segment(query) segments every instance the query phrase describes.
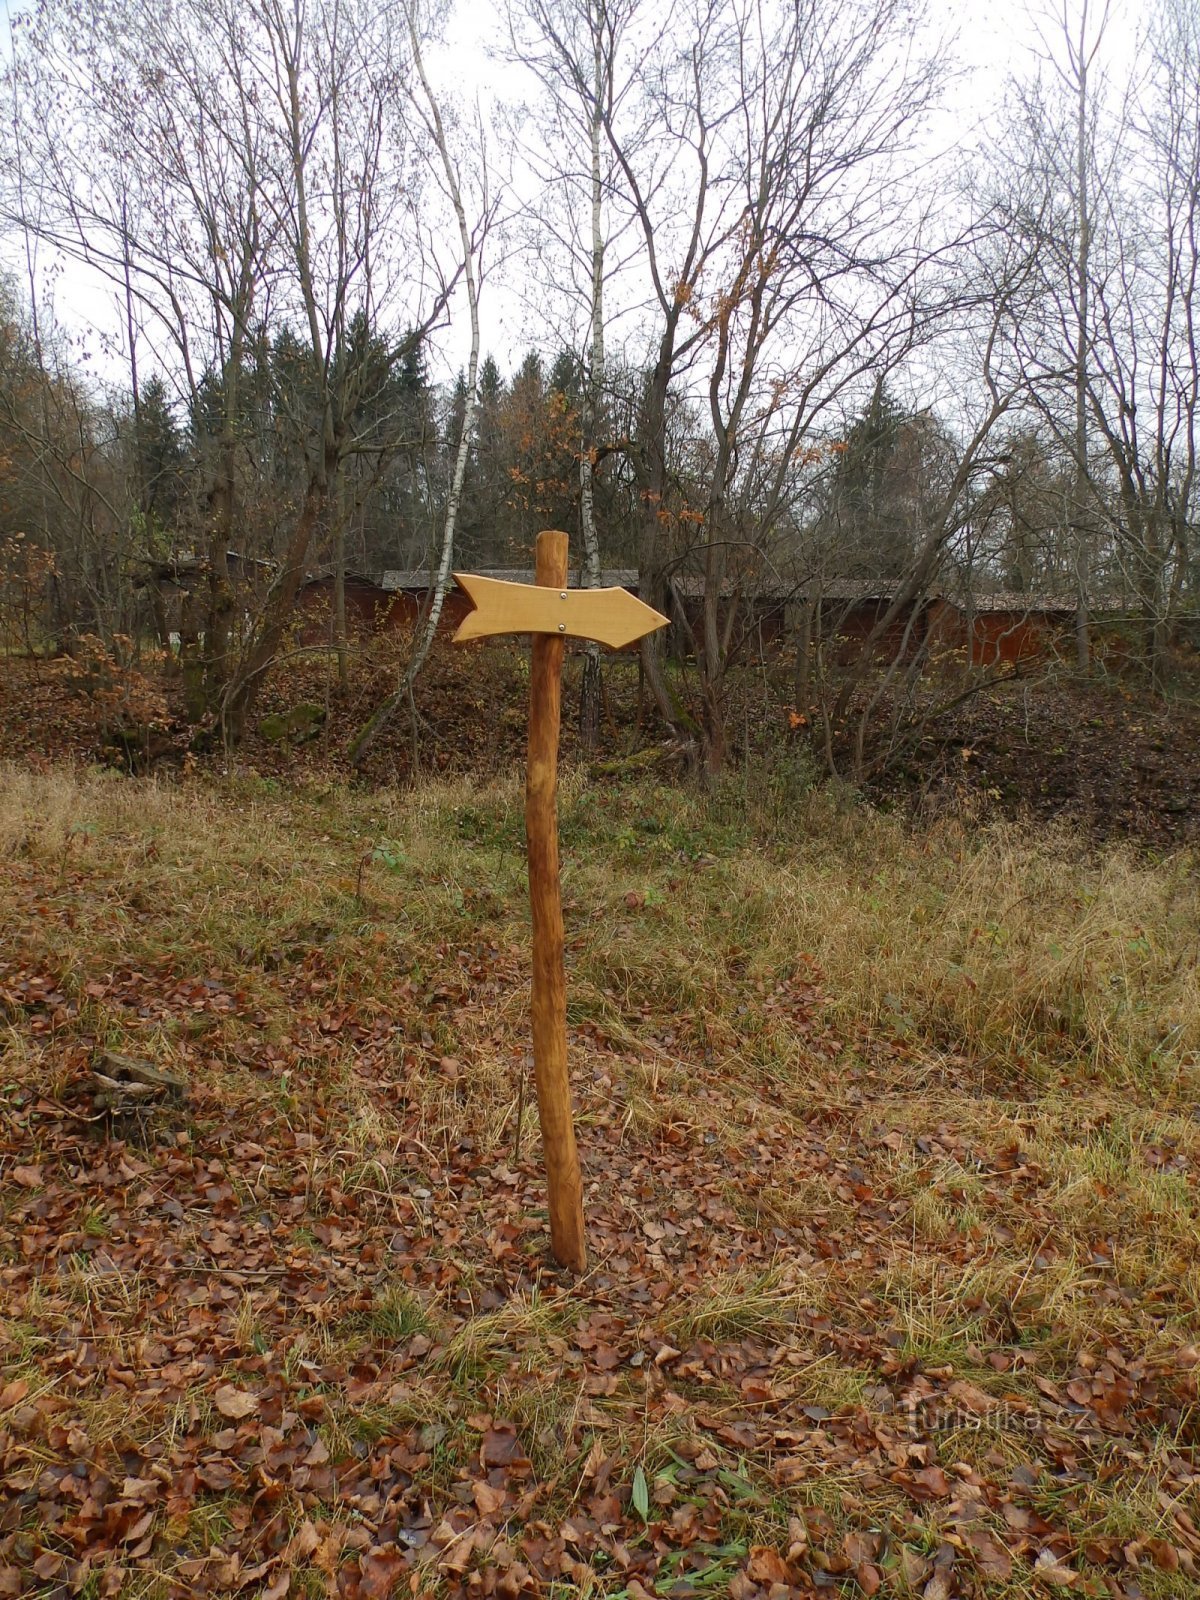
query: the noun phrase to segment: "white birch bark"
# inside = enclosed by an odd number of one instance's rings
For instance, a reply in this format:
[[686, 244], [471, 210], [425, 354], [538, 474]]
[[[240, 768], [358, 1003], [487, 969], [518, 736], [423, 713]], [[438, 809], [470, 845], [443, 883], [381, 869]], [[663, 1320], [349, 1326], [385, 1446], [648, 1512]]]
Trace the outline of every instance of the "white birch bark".
[[1085, 672], [1090, 666], [1089, 619], [1088, 615], [1089, 563], [1086, 500], [1089, 471], [1088, 454], [1087, 403], [1089, 376], [1091, 207], [1090, 202], [1088, 120], [1091, 111], [1089, 69], [1103, 30], [1103, 21], [1095, 43], [1088, 49], [1088, 7], [1086, 0], [1080, 10], [1078, 44], [1072, 50], [1076, 97], [1076, 126], [1075, 173], [1077, 209], [1075, 395], [1074, 470], [1073, 496], [1074, 550], [1077, 603], [1075, 626], [1077, 668]]
[[[590, 112], [591, 244], [590, 367], [585, 388], [580, 463], [581, 530], [584, 548], [584, 587], [599, 587], [603, 579], [596, 522], [594, 492], [596, 442], [603, 399], [605, 370], [604, 315], [604, 247], [602, 208], [601, 140], [603, 129], [603, 59], [597, 21], [593, 17], [593, 96]], [[598, 738], [601, 685], [600, 646], [594, 641], [587, 642], [580, 706], [580, 731], [585, 748], [595, 748]]]
[[[407, 18], [414, 63], [425, 100], [426, 123], [442, 164], [447, 191], [454, 209], [462, 251], [471, 333], [465, 406], [443, 526], [441, 549], [430, 606], [399, 686], [377, 709], [351, 745], [352, 760], [359, 761], [403, 702], [411, 699], [413, 686], [427, 658], [438, 628], [452, 572], [455, 532], [478, 408], [478, 378], [480, 343], [479, 308], [479, 253], [482, 241], [476, 241], [468, 223], [459, 171], [450, 149], [438, 101], [426, 74], [413, 12], [409, 8]], [[483, 211], [485, 219], [488, 211], [485, 193]]]

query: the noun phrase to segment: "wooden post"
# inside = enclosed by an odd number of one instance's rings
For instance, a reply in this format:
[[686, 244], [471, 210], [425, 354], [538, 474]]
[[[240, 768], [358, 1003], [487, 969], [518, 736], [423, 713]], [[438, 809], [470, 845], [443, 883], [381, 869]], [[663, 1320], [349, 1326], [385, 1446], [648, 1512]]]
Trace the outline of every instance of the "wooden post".
[[535, 584], [513, 583], [476, 574], [454, 573], [458, 583], [474, 604], [454, 635], [455, 643], [523, 632], [533, 635], [526, 796], [526, 838], [533, 935], [532, 1025], [536, 1091], [547, 1178], [552, 1249], [558, 1263], [580, 1273], [587, 1267], [581, 1176], [572, 1115], [567, 1055], [564, 944], [560, 886], [556, 799], [562, 665], [566, 637], [596, 640], [618, 650], [666, 623], [667, 619], [622, 588], [568, 590], [568, 536], [560, 531], [543, 531], [537, 538]]
[[[533, 635], [525, 815], [532, 924], [532, 1026], [534, 1065], [540, 1125], [547, 1177], [552, 1251], [558, 1263], [580, 1273], [586, 1266], [581, 1174], [573, 1122], [567, 1054], [564, 934], [561, 902], [557, 813], [557, 769], [561, 711], [561, 678], [565, 641], [561, 633]], [[535, 584], [565, 592], [568, 572], [568, 534], [550, 529], [537, 535]]]

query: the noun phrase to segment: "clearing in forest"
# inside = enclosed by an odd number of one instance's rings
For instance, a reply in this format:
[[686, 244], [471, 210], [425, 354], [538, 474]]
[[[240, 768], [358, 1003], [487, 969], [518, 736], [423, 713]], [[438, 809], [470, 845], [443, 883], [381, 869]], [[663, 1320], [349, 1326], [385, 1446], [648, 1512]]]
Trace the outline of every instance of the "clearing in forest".
[[589, 1230], [590, 1271], [574, 1282], [551, 1266], [528, 1054], [528, 916], [517, 783], [443, 783], [392, 794], [238, 779], [177, 785], [6, 768], [0, 788], [0, 1060], [0, 1595], [255, 1596], [844, 1594], [1189, 1596], [1198, 1588], [1197, 1479], [1199, 892], [1190, 856], [1150, 861], [1057, 832], [943, 823], [925, 834], [819, 794], [783, 807], [734, 787], [704, 801], [648, 784], [597, 791], [568, 776], [561, 801], [571, 1050]]

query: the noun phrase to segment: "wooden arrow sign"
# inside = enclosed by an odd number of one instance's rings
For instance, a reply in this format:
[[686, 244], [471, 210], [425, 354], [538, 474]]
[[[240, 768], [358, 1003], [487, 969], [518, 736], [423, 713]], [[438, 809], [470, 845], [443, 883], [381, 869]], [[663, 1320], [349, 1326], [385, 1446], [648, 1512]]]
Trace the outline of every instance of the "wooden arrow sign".
[[474, 603], [475, 609], [466, 616], [454, 636], [454, 643], [502, 634], [547, 634], [595, 640], [611, 648], [621, 649], [667, 623], [668, 619], [623, 588], [568, 589], [502, 581], [471, 574], [454, 573], [455, 579]]
[[525, 816], [532, 927], [532, 1029], [535, 1081], [548, 1190], [552, 1252], [559, 1263], [579, 1273], [586, 1268], [586, 1241], [582, 1202], [582, 1181], [572, 1114], [567, 1054], [565, 969], [556, 803], [557, 765], [561, 712], [561, 671], [566, 637], [591, 638], [618, 649], [666, 623], [667, 619], [622, 589], [568, 590], [568, 535], [546, 530], [537, 537], [535, 585], [508, 583], [465, 573], [454, 576], [476, 605], [453, 636], [456, 642], [506, 633], [533, 634]]

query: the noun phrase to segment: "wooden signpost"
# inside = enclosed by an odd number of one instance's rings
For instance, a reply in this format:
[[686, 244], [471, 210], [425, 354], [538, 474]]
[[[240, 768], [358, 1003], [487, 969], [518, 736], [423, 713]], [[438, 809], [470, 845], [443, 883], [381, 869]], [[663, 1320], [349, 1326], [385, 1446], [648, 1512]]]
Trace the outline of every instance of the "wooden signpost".
[[477, 607], [460, 624], [453, 642], [513, 633], [533, 635], [525, 815], [532, 924], [532, 1025], [535, 1084], [547, 1178], [552, 1252], [561, 1265], [580, 1273], [587, 1267], [581, 1175], [571, 1108], [567, 1053], [565, 977], [556, 798], [561, 705], [561, 673], [566, 637], [593, 639], [617, 649], [666, 624], [668, 619], [623, 589], [568, 590], [568, 535], [545, 530], [537, 537], [535, 585], [503, 582], [469, 574], [453, 575]]

